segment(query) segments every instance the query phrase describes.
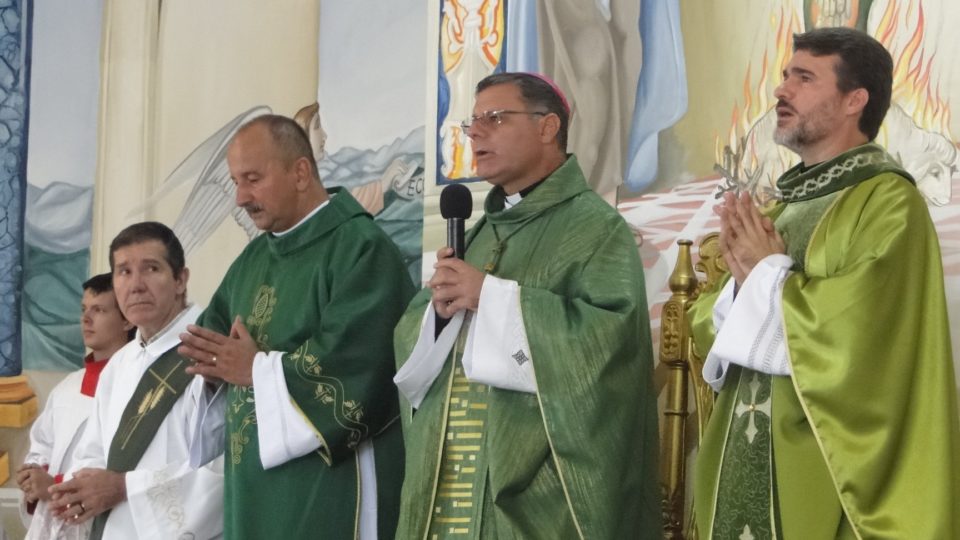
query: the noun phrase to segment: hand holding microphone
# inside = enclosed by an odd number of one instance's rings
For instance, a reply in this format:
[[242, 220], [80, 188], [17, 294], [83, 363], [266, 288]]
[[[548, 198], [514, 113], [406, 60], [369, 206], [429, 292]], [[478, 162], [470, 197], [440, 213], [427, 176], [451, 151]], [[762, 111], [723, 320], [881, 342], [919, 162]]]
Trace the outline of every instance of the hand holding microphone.
[[447, 248], [439, 250], [434, 276], [427, 284], [433, 291], [432, 298], [437, 315], [436, 331], [438, 335], [451, 316], [462, 309], [476, 310], [481, 286], [485, 275], [462, 260], [465, 252], [464, 225], [472, 212], [472, 196], [470, 190], [462, 184], [450, 184], [441, 192], [440, 205], [441, 214], [447, 221]]
[[450, 184], [442, 190], [440, 198], [440, 206], [441, 216], [447, 220], [447, 246], [454, 250], [454, 256], [458, 259], [463, 259], [465, 250], [464, 239], [464, 231], [465, 221], [472, 215], [472, 195], [469, 189], [463, 184]]

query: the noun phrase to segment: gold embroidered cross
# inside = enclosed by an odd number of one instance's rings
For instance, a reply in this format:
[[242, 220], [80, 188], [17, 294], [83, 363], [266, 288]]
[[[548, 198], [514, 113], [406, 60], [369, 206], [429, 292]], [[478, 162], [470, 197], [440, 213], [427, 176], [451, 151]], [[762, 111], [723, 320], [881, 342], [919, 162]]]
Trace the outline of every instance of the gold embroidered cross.
[[161, 377], [151, 368], [148, 369], [149, 373], [157, 380], [158, 385], [163, 386], [167, 390], [176, 395], [177, 393], [169, 384], [167, 381], [177, 370], [181, 366], [183, 362], [181, 359], [164, 377]]

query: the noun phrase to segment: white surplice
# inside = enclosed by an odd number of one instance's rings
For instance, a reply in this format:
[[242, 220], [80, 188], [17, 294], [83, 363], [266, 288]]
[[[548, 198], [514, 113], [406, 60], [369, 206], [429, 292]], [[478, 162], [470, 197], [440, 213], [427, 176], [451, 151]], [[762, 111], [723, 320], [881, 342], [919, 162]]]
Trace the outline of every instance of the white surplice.
[[[135, 470], [126, 473], [127, 500], [114, 507], [106, 523], [103, 540], [192, 538], [198, 540], [221, 537], [223, 526], [223, 490], [222, 457], [196, 470], [189, 465], [189, 452], [194, 426], [197, 420], [198, 404], [204, 385], [202, 378], [196, 377], [176, 402], [160, 425]], [[163, 353], [181, 343], [179, 336], [202, 312], [197, 306], [190, 306], [148, 343], [144, 346], [139, 335], [116, 353], [101, 375], [94, 402], [94, 411], [89, 420], [71, 472], [84, 468], [105, 468], [110, 445], [119, 426], [122, 414], [143, 374]]]
[[792, 373], [787, 355], [783, 319], [782, 294], [784, 283], [791, 273], [792, 259], [784, 254], [774, 254], [759, 260], [738, 291], [732, 278], [725, 285], [714, 306], [713, 313], [714, 326], [717, 330], [716, 338], [706, 358], [702, 372], [704, 380], [716, 391], [721, 391], [730, 363], [771, 375], [788, 376]]
[[[30, 449], [23, 463], [46, 466], [48, 474], [52, 476], [65, 473], [72, 466], [74, 449], [78, 445], [93, 404], [93, 397], [82, 394], [81, 389], [85, 368], [67, 375], [49, 394], [44, 409], [32, 426], [30, 432]], [[27, 513], [25, 501], [21, 500], [21, 516], [24, 524], [28, 529], [26, 540], [83, 540], [89, 534], [85, 527], [68, 524], [52, 516], [47, 501], [38, 501], [32, 516]]]

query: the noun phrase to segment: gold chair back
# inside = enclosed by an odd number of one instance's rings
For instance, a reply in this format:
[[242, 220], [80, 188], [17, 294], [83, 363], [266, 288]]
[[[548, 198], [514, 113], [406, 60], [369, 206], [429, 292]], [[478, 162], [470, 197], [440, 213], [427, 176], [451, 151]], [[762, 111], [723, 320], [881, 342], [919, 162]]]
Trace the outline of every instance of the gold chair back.
[[[672, 297], [662, 306], [659, 362], [667, 367], [667, 377], [661, 433], [660, 463], [664, 530], [664, 539], [696, 538], [692, 525], [692, 516], [685, 516], [686, 461], [689, 450], [687, 443], [687, 423], [691, 380], [698, 440], [702, 435], [713, 406], [714, 392], [702, 379], [703, 355], [695, 349], [686, 311], [702, 290], [713, 286], [727, 270], [719, 250], [719, 238], [715, 232], [702, 238], [698, 250], [699, 260], [694, 267], [691, 260], [691, 240], [678, 240], [679, 252], [676, 264], [669, 281]], [[697, 270], [704, 277], [698, 278]]]

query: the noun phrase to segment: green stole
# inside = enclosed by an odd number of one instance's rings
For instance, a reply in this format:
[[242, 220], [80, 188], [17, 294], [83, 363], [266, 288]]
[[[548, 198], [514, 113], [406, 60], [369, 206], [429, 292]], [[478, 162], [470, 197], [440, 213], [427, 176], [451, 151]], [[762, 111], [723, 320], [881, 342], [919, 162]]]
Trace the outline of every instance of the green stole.
[[[724, 390], [733, 393], [733, 406], [725, 407], [727, 427], [720, 472], [716, 493], [716, 504], [712, 531], [715, 538], [737, 538], [741, 535], [758, 539], [781, 538], [773, 439], [771, 429], [773, 399], [772, 376], [732, 364]], [[771, 211], [776, 227], [787, 244], [787, 254], [794, 260], [793, 271], [804, 272], [805, 255], [814, 231], [841, 191], [884, 172], [892, 171], [911, 179], [879, 145], [869, 143], [807, 169], [802, 163], [788, 170], [777, 182], [783, 202]]]
[[[118, 429], [112, 440], [107, 459], [107, 470], [123, 473], [134, 470], [169, 412], [192, 380], [194, 376], [184, 371], [190, 362], [178, 354], [175, 345], [152, 363], [143, 374], [132, 396], [123, 412]], [[99, 540], [102, 536], [110, 510], [95, 516], [90, 537], [91, 540]]]

